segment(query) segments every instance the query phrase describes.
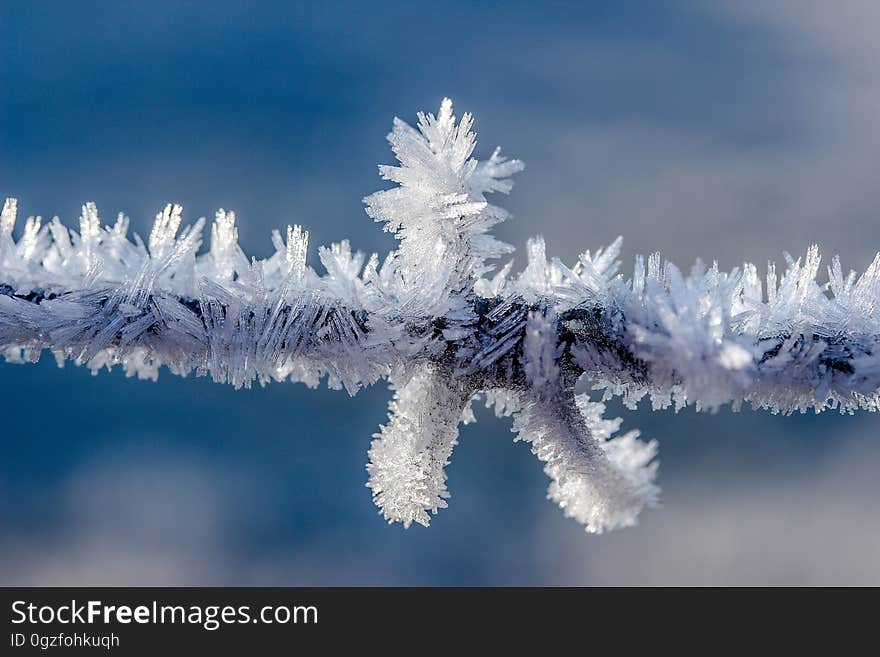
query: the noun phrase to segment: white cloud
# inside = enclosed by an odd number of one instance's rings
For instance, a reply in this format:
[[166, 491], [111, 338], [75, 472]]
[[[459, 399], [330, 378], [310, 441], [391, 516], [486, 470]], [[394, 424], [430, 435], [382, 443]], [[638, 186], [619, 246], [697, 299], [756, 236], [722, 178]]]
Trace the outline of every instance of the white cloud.
[[553, 584], [616, 585], [859, 585], [880, 584], [880, 526], [876, 512], [880, 483], [876, 477], [876, 464], [880, 459], [880, 446], [871, 435], [819, 463], [814, 468], [781, 474], [778, 468], [768, 467], [761, 473], [734, 467], [725, 472], [701, 471], [684, 481], [681, 471], [665, 485], [663, 509], [644, 515], [639, 527], [585, 541], [554, 528], [552, 521], [534, 531], [534, 551], [542, 556], [546, 578]]
[[[536, 128], [515, 133], [529, 166], [511, 200], [518, 213], [517, 222], [502, 229], [518, 244], [539, 226], [552, 250], [571, 260], [577, 251], [625, 235], [628, 253], [659, 250], [686, 267], [696, 257], [719, 260], [726, 269], [743, 261], [781, 260], [782, 250], [799, 253], [818, 242], [828, 256], [840, 252], [845, 265], [863, 269], [880, 247], [880, 170], [876, 165], [880, 144], [880, 73], [875, 64], [880, 54], [879, 6], [873, 2], [835, 3], [797, 1], [703, 4], [685, 11], [703, 18], [701, 45], [685, 49], [675, 41], [698, 36], [687, 32], [646, 39], [600, 41], [589, 36], [571, 37], [549, 49], [528, 70], [556, 91], [552, 108], [532, 102], [522, 122]], [[742, 34], [740, 43], [724, 30]]]

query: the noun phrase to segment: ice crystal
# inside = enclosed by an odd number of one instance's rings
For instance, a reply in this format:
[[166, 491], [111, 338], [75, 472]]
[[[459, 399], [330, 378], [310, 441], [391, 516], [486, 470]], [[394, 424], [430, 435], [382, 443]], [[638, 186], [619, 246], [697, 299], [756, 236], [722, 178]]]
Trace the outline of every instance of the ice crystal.
[[95, 204], [83, 205], [78, 232], [34, 216], [27, 219], [17, 240], [12, 237], [19, 206], [8, 198], [0, 215], [0, 353], [12, 362], [36, 361], [44, 350], [94, 370], [120, 365], [127, 374], [155, 380], [161, 365], [180, 376], [192, 372], [240, 387], [290, 379], [314, 386], [322, 380], [353, 395], [361, 387], [386, 378], [395, 392], [387, 421], [369, 449], [368, 482], [375, 502], [388, 522], [429, 524], [431, 514], [447, 506], [446, 468], [456, 443], [459, 423], [473, 421], [471, 402], [482, 394], [499, 416], [513, 416], [513, 430], [541, 461], [551, 482], [548, 496], [592, 533], [634, 524], [641, 510], [657, 502], [655, 443], [639, 441], [636, 430], [615, 437], [621, 421], [603, 419], [604, 405], [574, 391], [582, 377], [607, 399], [618, 394], [630, 408], [647, 397], [654, 408], [696, 406], [700, 411], [747, 404], [777, 412], [877, 410], [880, 397], [880, 254], [862, 276], [845, 272], [836, 257], [828, 269], [828, 284], [817, 283], [821, 260], [816, 246], [799, 260], [786, 255], [787, 268], [780, 276], [771, 262], [764, 284], [752, 263], [728, 272], [698, 264], [686, 275], [656, 254], [638, 259], [629, 278], [619, 272], [620, 238], [604, 250], [583, 253], [571, 267], [548, 257], [541, 237], [528, 241], [526, 268], [514, 275], [511, 261], [495, 272], [497, 259], [513, 250], [489, 232], [509, 215], [486, 199], [488, 194], [511, 191], [510, 177], [524, 166], [495, 152], [487, 161], [476, 161], [472, 116], [457, 121], [448, 98], [436, 114], [419, 114], [417, 129], [397, 119], [388, 138], [399, 165], [380, 167], [381, 176], [397, 185], [365, 198], [367, 214], [398, 238], [400, 246], [382, 261], [353, 250], [347, 241], [317, 249], [323, 275], [307, 265], [308, 233], [296, 225], [272, 233], [273, 254], [264, 260], [248, 259], [238, 245], [235, 213], [219, 210], [211, 224], [209, 249], [200, 255], [204, 220], [182, 229], [182, 207], [170, 204], [158, 215], [147, 241], [127, 237], [129, 220], [121, 214], [112, 226], [102, 226]]

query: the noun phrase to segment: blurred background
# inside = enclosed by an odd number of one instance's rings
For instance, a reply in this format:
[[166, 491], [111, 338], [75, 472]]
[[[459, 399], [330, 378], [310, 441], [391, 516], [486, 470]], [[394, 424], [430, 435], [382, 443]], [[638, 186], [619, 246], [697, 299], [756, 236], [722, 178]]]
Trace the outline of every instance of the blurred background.
[[[348, 237], [361, 250], [385, 252], [394, 244], [364, 213], [359, 199], [382, 186], [375, 165], [393, 161], [384, 138], [395, 115], [412, 122], [418, 110], [435, 110], [444, 94], [477, 117], [478, 156], [487, 156], [496, 144], [528, 164], [511, 197], [499, 199], [516, 217], [496, 232], [522, 250], [529, 234], [543, 233], [550, 251], [568, 261], [623, 234], [625, 271], [636, 254], [659, 250], [685, 268], [698, 256], [727, 268], [803, 252], [813, 241], [861, 271], [880, 247], [880, 27], [880, 4], [848, 1], [486, 3], [432, 2], [317, 3], [1, 2], [0, 7], [0, 194], [20, 198], [20, 212], [76, 221], [82, 201], [95, 200], [108, 221], [124, 210], [142, 235], [166, 201], [181, 202], [190, 221], [222, 207], [236, 211], [246, 253], [267, 256], [271, 228], [297, 222], [312, 231], [310, 263], [316, 265], [315, 246]], [[646, 511], [638, 528], [590, 537], [545, 499], [546, 477], [526, 446], [512, 443], [508, 423], [483, 412], [478, 423], [464, 428], [449, 471], [450, 505], [428, 528], [385, 526], [370, 499], [364, 467], [370, 436], [384, 419], [389, 392], [379, 385], [350, 399], [345, 393], [282, 383], [247, 392], [162, 372], [158, 384], [127, 379], [118, 371], [99, 375], [45, 358], [39, 365], [0, 364], [0, 584], [410, 585], [755, 584], [880, 584], [880, 418], [868, 414], [779, 417], [751, 412], [707, 414], [611, 410], [661, 444], [662, 508]]]

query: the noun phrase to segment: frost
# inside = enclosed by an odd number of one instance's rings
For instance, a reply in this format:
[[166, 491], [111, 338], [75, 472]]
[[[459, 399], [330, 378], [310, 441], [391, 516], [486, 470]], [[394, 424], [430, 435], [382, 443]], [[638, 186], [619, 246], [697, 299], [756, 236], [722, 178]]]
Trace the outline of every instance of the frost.
[[369, 451], [370, 464], [366, 467], [370, 475], [367, 486], [372, 489], [373, 499], [389, 522], [402, 522], [406, 528], [414, 521], [425, 526], [430, 522], [428, 512], [437, 513], [438, 509], [446, 507], [447, 492], [445, 467], [456, 443], [459, 422], [463, 420], [463, 411], [470, 397], [470, 392], [447, 377], [440, 376], [433, 365], [420, 365], [414, 373], [408, 373], [397, 387], [397, 377], [391, 377], [391, 384], [397, 389], [390, 405], [390, 421], [380, 429]]
[[557, 503], [566, 515], [580, 522], [588, 532], [595, 533], [634, 525], [642, 507], [656, 505], [659, 490], [654, 483], [658, 464], [652, 461], [656, 453], [656, 442], [645, 443], [637, 440], [638, 432], [633, 431], [619, 437], [611, 438], [620, 425], [621, 419], [603, 420], [604, 404], [591, 402], [585, 395], [573, 396], [569, 393], [563, 393], [551, 400], [525, 398], [514, 422], [513, 430], [519, 433], [518, 439], [530, 443], [533, 454], [546, 463], [544, 472], [552, 479], [547, 496]]
[[686, 275], [656, 254], [637, 258], [630, 275], [620, 273], [620, 238], [604, 250], [586, 251], [570, 266], [550, 257], [540, 236], [528, 241], [526, 267], [516, 274], [511, 260], [496, 271], [498, 259], [513, 251], [489, 232], [509, 214], [488, 201], [492, 194], [509, 192], [522, 163], [494, 153], [484, 162], [474, 158], [473, 118], [467, 113], [458, 122], [447, 99], [436, 114], [419, 114], [415, 129], [398, 118], [388, 138], [399, 164], [379, 167], [381, 175], [395, 186], [365, 198], [367, 214], [398, 238], [399, 247], [382, 259], [353, 250], [348, 240], [316, 249], [321, 272], [308, 265], [309, 234], [298, 225], [272, 233], [273, 254], [264, 259], [247, 258], [239, 246], [235, 213], [219, 209], [210, 228], [208, 249], [202, 253], [203, 219], [186, 226], [182, 207], [168, 204], [157, 216], [147, 241], [128, 237], [129, 219], [120, 214], [112, 225], [103, 225], [94, 203], [83, 205], [77, 231], [30, 216], [14, 239], [18, 202], [8, 198], [0, 215], [0, 353], [11, 362], [34, 362], [48, 348], [61, 365], [67, 359], [96, 371], [120, 365], [127, 376], [156, 379], [162, 366], [179, 376], [192, 372], [240, 387], [286, 380], [356, 391], [385, 378], [394, 391], [389, 418], [370, 445], [367, 484], [382, 515], [390, 522], [426, 524], [449, 501], [446, 470], [458, 437], [458, 425], [475, 421], [470, 404], [481, 395], [499, 417], [513, 417], [513, 430], [541, 461], [551, 481], [548, 496], [592, 533], [633, 525], [642, 509], [657, 503], [655, 442], [640, 442], [636, 430], [617, 436], [621, 419], [603, 419], [604, 405], [574, 391], [582, 377], [607, 399], [617, 394], [629, 408], [646, 398], [655, 409], [693, 405], [701, 411], [746, 404], [776, 413], [877, 410], [880, 401], [880, 254], [860, 277], [832, 259], [826, 284], [817, 282], [822, 263], [817, 246], [799, 260], [787, 255], [784, 272], [770, 262], [764, 281], [753, 263], [727, 272], [697, 263]]
[[491, 192], [509, 192], [513, 186], [508, 177], [524, 168], [520, 161], [504, 159], [497, 148], [488, 161], [482, 163], [471, 157], [476, 144], [472, 116], [466, 113], [458, 124], [453, 113], [451, 100], [446, 98], [437, 115], [419, 113], [418, 131], [399, 119], [395, 119], [393, 131], [387, 136], [400, 165], [378, 167], [383, 178], [397, 183], [397, 187], [364, 198], [367, 214], [375, 220], [385, 222], [385, 228], [401, 241], [395, 259], [395, 273], [388, 291], [402, 306], [420, 315], [453, 316], [470, 311], [465, 302], [477, 279], [492, 268], [486, 261], [510, 252], [514, 249], [491, 236], [488, 231], [509, 216], [505, 210], [488, 203], [484, 195]]

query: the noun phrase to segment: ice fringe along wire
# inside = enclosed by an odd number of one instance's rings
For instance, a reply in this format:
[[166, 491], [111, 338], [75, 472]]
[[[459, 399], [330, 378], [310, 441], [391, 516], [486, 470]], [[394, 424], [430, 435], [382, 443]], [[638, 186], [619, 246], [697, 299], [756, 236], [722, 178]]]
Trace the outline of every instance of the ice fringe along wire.
[[745, 403], [776, 412], [877, 409], [880, 398], [880, 255], [861, 276], [844, 272], [837, 257], [828, 269], [828, 283], [816, 283], [821, 259], [815, 246], [800, 260], [786, 256], [787, 269], [780, 277], [771, 263], [764, 286], [751, 263], [727, 273], [698, 265], [686, 276], [656, 255], [637, 260], [630, 279], [618, 273], [619, 239], [606, 249], [582, 254], [572, 268], [547, 257], [540, 237], [528, 242], [528, 266], [515, 276], [510, 262], [495, 273], [489, 263], [513, 250], [490, 235], [490, 229], [509, 215], [487, 201], [486, 194], [511, 191], [510, 177], [524, 166], [495, 153], [483, 162], [471, 157], [476, 142], [469, 113], [458, 124], [447, 98], [436, 115], [419, 113], [417, 129], [397, 119], [388, 138], [400, 164], [380, 167], [380, 174], [397, 185], [365, 198], [367, 213], [400, 241], [384, 261], [352, 251], [347, 240], [318, 250], [323, 276], [306, 264], [308, 233], [296, 226], [272, 234], [275, 253], [265, 260], [248, 259], [238, 245], [234, 213], [216, 213], [208, 252], [199, 256], [204, 219], [180, 231], [181, 206], [169, 205], [158, 215], [148, 241], [127, 237], [128, 219], [121, 214], [113, 226], [101, 226], [94, 203], [83, 206], [79, 233], [31, 216], [15, 241], [16, 200], [7, 199], [0, 220], [0, 350], [9, 362], [36, 361], [44, 349], [94, 370], [120, 364], [127, 374], [155, 379], [161, 364], [180, 376], [192, 371], [238, 387], [290, 379], [315, 387], [321, 378], [352, 393], [385, 377], [394, 391], [389, 420], [371, 443], [368, 486], [387, 521], [428, 524], [429, 514], [447, 506], [446, 469], [461, 423], [473, 418], [470, 402], [481, 393], [499, 415], [513, 415], [517, 438], [529, 443], [551, 480], [549, 496], [591, 533], [634, 524], [641, 509], [657, 502], [655, 443], [639, 441], [637, 431], [614, 437], [621, 421], [601, 419], [604, 406], [574, 392], [577, 379], [585, 376], [606, 399], [619, 394], [631, 408], [647, 396], [655, 409], [693, 404], [700, 410]]

